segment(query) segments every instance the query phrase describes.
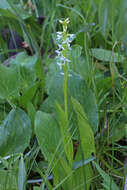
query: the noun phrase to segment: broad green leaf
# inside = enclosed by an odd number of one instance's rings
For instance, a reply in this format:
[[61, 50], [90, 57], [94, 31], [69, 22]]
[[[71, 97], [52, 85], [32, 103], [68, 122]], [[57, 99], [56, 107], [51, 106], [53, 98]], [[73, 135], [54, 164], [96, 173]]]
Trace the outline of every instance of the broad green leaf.
[[22, 110], [18, 108], [14, 109], [12, 109], [0, 127], [0, 156], [4, 156], [15, 153], [22, 153], [29, 144], [31, 135], [31, 125], [30, 120], [26, 113]]
[[[73, 98], [72, 97], [72, 101], [73, 107], [77, 117], [77, 123], [79, 132], [80, 146], [80, 152], [79, 152], [81, 156], [78, 158], [78, 162], [80, 157], [82, 157], [82, 159], [86, 159], [90, 158], [93, 153], [95, 153], [94, 137], [93, 132], [88, 122], [87, 116], [86, 115], [83, 109], [83, 108], [78, 101]], [[87, 187], [87, 189], [89, 189], [90, 183], [90, 178], [91, 180], [93, 176], [90, 164], [87, 164], [83, 169], [82, 167], [80, 172], [81, 172], [83, 176], [86, 176], [86, 181], [83, 185]], [[77, 155], [78, 157], [78, 152]]]
[[65, 113], [62, 109], [59, 104], [56, 104], [58, 115], [59, 119], [59, 123], [61, 131], [61, 135], [63, 142], [64, 148], [66, 155], [67, 158], [69, 162], [70, 166], [72, 166], [73, 156], [73, 145], [71, 136], [69, 130], [69, 122], [66, 117]]
[[11, 60], [10, 65], [12, 68], [16, 68], [20, 74], [20, 78], [22, 79], [22, 87], [24, 88], [28, 88], [29, 86], [29, 85], [33, 84], [34, 81], [35, 83], [36, 77], [36, 71], [35, 67], [37, 60], [37, 55], [32, 56], [28, 56], [26, 53], [23, 52], [19, 53], [16, 57], [16, 58]]
[[116, 185], [114, 181], [107, 173], [102, 170], [96, 162], [93, 162], [93, 163], [100, 174], [102, 176], [103, 180], [103, 184], [102, 184], [105, 189], [108, 190], [120, 190], [118, 186]]
[[40, 106], [40, 110], [48, 113], [52, 113], [54, 110], [54, 103], [53, 103], [51, 98], [47, 97], [49, 98], [46, 98]]
[[24, 190], [25, 188], [26, 174], [26, 172], [24, 160], [22, 155], [19, 163], [19, 167], [18, 178], [18, 190]]
[[[75, 73], [71, 71], [69, 72], [68, 85], [68, 110], [70, 111], [70, 115], [72, 115], [72, 111], [71, 96], [80, 102], [84, 109], [87, 115], [89, 122], [91, 125], [94, 132], [96, 132], [98, 127], [98, 110], [94, 93], [89, 89], [87, 85], [80, 75], [75, 74]], [[62, 71], [60, 72], [55, 73], [50, 82], [47, 86], [48, 86], [48, 95], [49, 93], [48, 101], [43, 103], [45, 104], [43, 108], [43, 104], [41, 107], [43, 111], [48, 112], [52, 112], [53, 108], [54, 108], [55, 111], [55, 101], [57, 101], [62, 107], [63, 109], [64, 105], [64, 97], [63, 88], [64, 74]], [[50, 101], [50, 105], [49, 103]], [[46, 108], [48, 109], [45, 109]]]
[[92, 65], [90, 61], [87, 61], [86, 57], [81, 55], [82, 49], [82, 47], [78, 45], [75, 45], [71, 46], [71, 51], [68, 52], [68, 59], [70, 60], [69, 67], [70, 69], [79, 74], [87, 81], [90, 78], [92, 69], [91, 70], [92, 66]]
[[[30, 101], [34, 95], [38, 85], [38, 83], [35, 84], [36, 77], [35, 66], [37, 60], [37, 56], [30, 57], [23, 53], [21, 53], [15, 57], [17, 58], [10, 62], [11, 68], [8, 68], [4, 66], [0, 65], [0, 97], [6, 99], [11, 100], [18, 97], [19, 98], [19, 102], [22, 107], [25, 107], [29, 99]], [[19, 92], [22, 92], [22, 96], [19, 96]]]
[[[35, 131], [39, 145], [44, 156], [46, 160], [49, 160], [51, 156], [52, 155], [54, 154], [56, 150], [60, 143], [62, 143], [61, 139], [60, 130], [56, 121], [51, 114], [43, 113], [45, 112], [38, 111], [35, 116]], [[59, 148], [58, 147], [57, 154], [61, 152]]]
[[113, 51], [97, 48], [93, 48], [95, 49], [91, 49], [91, 55], [97, 59], [102, 61], [109, 62], [122, 62], [126, 59], [125, 58], [124, 56], [119, 54], [120, 53], [111, 52]]
[[87, 159], [92, 156], [90, 155], [93, 153], [95, 153], [94, 136], [93, 132], [90, 126], [86, 115], [83, 109], [83, 108], [79, 102], [73, 98], [72, 97], [72, 101], [73, 107], [77, 117], [77, 122], [80, 135], [81, 145], [82, 150], [84, 155], [84, 158]]
[[0, 98], [7, 99], [12, 99], [10, 98], [18, 96], [18, 92], [21, 85], [21, 81], [19, 75], [19, 74], [16, 69], [8, 68], [2, 65], [0, 65]]
[[70, 65], [71, 70], [72, 69], [75, 73], [77, 69], [78, 71], [77, 63], [79, 66], [78, 62], [79, 64], [79, 60], [81, 56], [82, 47], [78, 45], [74, 45], [71, 47], [71, 51], [68, 52], [69, 55], [68, 56], [69, 60], [71, 61], [69, 67]]

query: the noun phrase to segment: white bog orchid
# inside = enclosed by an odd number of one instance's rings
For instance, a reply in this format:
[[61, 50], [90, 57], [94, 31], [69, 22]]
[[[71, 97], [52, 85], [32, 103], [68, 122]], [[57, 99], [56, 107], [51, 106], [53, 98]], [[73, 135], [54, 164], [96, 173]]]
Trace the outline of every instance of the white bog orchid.
[[64, 20], [60, 20], [59, 22], [63, 25], [63, 32], [58, 32], [56, 33], [57, 37], [58, 45], [58, 49], [56, 51], [57, 55], [56, 59], [57, 57], [57, 64], [60, 68], [61, 71], [62, 67], [63, 66], [66, 64], [67, 64], [67, 66], [70, 61], [67, 57], [67, 53], [70, 49], [71, 51], [70, 44], [73, 40], [75, 37], [75, 35], [73, 34], [68, 34], [67, 31], [67, 24], [69, 23], [69, 19], [68, 18]]

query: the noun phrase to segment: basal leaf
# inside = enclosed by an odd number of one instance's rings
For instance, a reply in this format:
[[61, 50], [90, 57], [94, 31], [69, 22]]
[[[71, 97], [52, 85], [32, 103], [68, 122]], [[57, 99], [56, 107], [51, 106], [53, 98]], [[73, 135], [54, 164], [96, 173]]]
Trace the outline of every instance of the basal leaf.
[[[43, 113], [45, 112], [38, 111], [35, 116], [35, 131], [39, 145], [44, 156], [46, 160], [49, 160], [52, 154], [54, 154], [58, 146], [61, 142], [61, 139], [60, 130], [57, 124], [57, 123], [51, 114]], [[60, 150], [59, 147], [57, 151], [60, 153]]]
[[111, 52], [113, 51], [97, 48], [93, 48], [95, 49], [91, 49], [91, 55], [97, 59], [102, 61], [109, 62], [122, 62], [126, 59], [125, 58], [124, 56], [119, 54], [120, 53]]
[[0, 65], [0, 98], [6, 99], [10, 99], [10, 98], [18, 96], [18, 92], [21, 85], [21, 81], [18, 73], [16, 69], [8, 68], [2, 65]]
[[[78, 151], [76, 156], [80, 158], [77, 159], [79, 162], [79, 159], [87, 159], [91, 157], [92, 153], [95, 153], [94, 137], [93, 132], [88, 122], [87, 116], [86, 115], [83, 109], [83, 108], [78, 101], [73, 98], [72, 97], [72, 101], [73, 107], [77, 117], [77, 122], [79, 133], [80, 151]], [[83, 168], [81, 168], [80, 173], [82, 174], [82, 178], [84, 176], [86, 176], [86, 182], [83, 182], [85, 187], [88, 189], [89, 189], [90, 183], [90, 179], [92, 179], [92, 175], [93, 176], [90, 164], [88, 164]], [[77, 176], [78, 177], [76, 172], [75, 177]], [[81, 156], [77, 155], [80, 154]]]
[[28, 88], [29, 86], [29, 85], [33, 84], [34, 81], [35, 83], [36, 77], [36, 71], [35, 67], [37, 60], [37, 55], [32, 56], [28, 56], [26, 53], [22, 52], [18, 54], [15, 59], [12, 59], [10, 63], [10, 67], [15, 68], [16, 68], [20, 75], [20, 77], [22, 81], [22, 87], [24, 88]]
[[[68, 110], [70, 110], [70, 115], [72, 115], [72, 111], [71, 96], [80, 102], [84, 109], [88, 118], [89, 122], [91, 125], [94, 132], [96, 132], [98, 127], [98, 110], [94, 93], [89, 89], [87, 85], [80, 75], [78, 75], [71, 71], [69, 71], [68, 86]], [[55, 109], [55, 102], [57, 101], [62, 107], [63, 109], [64, 105], [64, 97], [63, 88], [64, 74], [62, 71], [54, 74], [54, 75], [48, 86], [48, 95], [49, 93], [48, 101], [46, 102], [44, 102], [44, 109], [42, 104], [41, 109], [47, 112], [52, 112], [54, 106], [54, 111]], [[50, 105], [48, 105], [49, 103], [50, 101]], [[50, 107], [51, 110], [49, 110]], [[47, 109], [45, 109], [46, 107]]]
[[75, 113], [76, 111], [77, 121], [78, 127], [80, 135], [81, 144], [81, 148], [83, 149], [84, 158], [87, 159], [92, 156], [90, 155], [93, 153], [95, 153], [94, 136], [93, 132], [90, 126], [86, 115], [83, 109], [83, 108], [78, 101], [73, 98], [72, 97], [72, 102]]
[[16, 153], [20, 153], [24, 151], [25, 149], [29, 144], [30, 139], [31, 135], [31, 125], [30, 120], [26, 113], [22, 110], [18, 108], [14, 109], [12, 109], [0, 127], [0, 156], [6, 156], [10, 154]]

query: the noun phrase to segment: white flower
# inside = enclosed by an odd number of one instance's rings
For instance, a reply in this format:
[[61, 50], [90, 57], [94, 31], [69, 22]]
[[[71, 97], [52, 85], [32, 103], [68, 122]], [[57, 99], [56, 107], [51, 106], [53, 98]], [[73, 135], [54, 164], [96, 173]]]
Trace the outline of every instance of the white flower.
[[61, 20], [58, 22], [62, 23], [63, 27], [63, 32], [57, 32], [56, 35], [58, 43], [58, 50], [54, 51], [57, 53], [57, 66], [58, 64], [61, 70], [62, 68], [62, 66], [66, 64], [67, 62], [67, 65], [70, 61], [67, 57], [66, 52], [70, 50], [71, 50], [70, 45], [71, 41], [72, 42], [75, 37], [75, 35], [73, 34], [68, 34], [67, 31], [67, 24], [69, 23], [69, 19], [68, 18], [64, 20]]
[[62, 34], [64, 33], [60, 32], [55, 33], [57, 34], [57, 40], [61, 40], [62, 38]]
[[62, 25], [64, 22], [68, 24], [70, 22], [68, 17], [67, 19], [63, 20], [59, 20], [59, 21]]
[[69, 22], [70, 22], [68, 17], [66, 20], [67, 25]]
[[60, 44], [58, 44], [59, 50], [64, 50], [64, 47]]
[[63, 32], [56, 32], [57, 35], [62, 35]]

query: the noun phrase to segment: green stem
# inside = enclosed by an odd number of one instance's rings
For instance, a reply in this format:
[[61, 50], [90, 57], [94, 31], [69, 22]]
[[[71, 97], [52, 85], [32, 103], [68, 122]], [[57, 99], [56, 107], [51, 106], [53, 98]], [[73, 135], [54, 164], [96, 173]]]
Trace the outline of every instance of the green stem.
[[68, 73], [67, 62], [65, 62], [64, 69], [64, 99], [65, 113], [67, 121], [68, 119], [68, 112], [67, 99], [67, 85], [68, 77]]

